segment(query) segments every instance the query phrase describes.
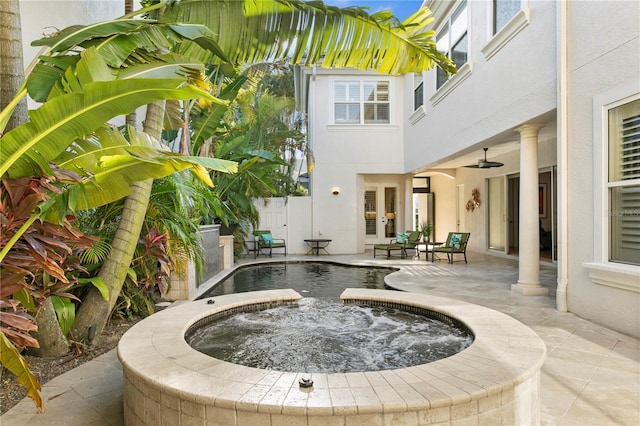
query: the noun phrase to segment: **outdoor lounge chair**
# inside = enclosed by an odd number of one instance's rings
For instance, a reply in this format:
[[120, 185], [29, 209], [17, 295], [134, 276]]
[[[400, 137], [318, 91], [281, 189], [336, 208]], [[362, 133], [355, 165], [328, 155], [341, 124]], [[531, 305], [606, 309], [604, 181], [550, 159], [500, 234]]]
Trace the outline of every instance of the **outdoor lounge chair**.
[[414, 231], [407, 231], [408, 236], [407, 241], [403, 243], [404, 255], [406, 258], [407, 254], [407, 250], [411, 249], [416, 251], [422, 235], [421, 231], [416, 230]]
[[374, 245], [374, 259], [376, 256], [376, 252], [380, 250], [386, 252], [388, 259], [391, 255], [391, 251], [397, 250], [400, 251], [401, 258], [407, 257], [407, 249], [416, 249], [420, 239], [421, 233], [420, 231], [407, 231], [407, 241], [401, 241], [397, 238], [392, 238], [388, 244], [380, 244]]
[[444, 245], [437, 247], [432, 248], [432, 263], [434, 260], [435, 253], [446, 253], [447, 255], [448, 262], [452, 264], [454, 254], [463, 254], [464, 256], [465, 263], [467, 263], [466, 250], [467, 244], [471, 233], [459, 232], [450, 232]]
[[401, 244], [395, 243], [391, 243], [391, 242], [388, 244], [378, 244], [374, 245], [374, 259], [376, 256], [376, 252], [379, 251], [383, 251], [386, 253], [386, 257], [389, 258], [391, 255], [391, 251], [396, 250], [400, 251], [401, 257], [404, 257], [404, 250]]
[[270, 230], [256, 230], [253, 235], [257, 237], [257, 248], [256, 257], [262, 253], [268, 249], [268, 253], [269, 257], [272, 257], [273, 249], [284, 249], [284, 257], [287, 253], [286, 242], [284, 239], [274, 239], [272, 235]]

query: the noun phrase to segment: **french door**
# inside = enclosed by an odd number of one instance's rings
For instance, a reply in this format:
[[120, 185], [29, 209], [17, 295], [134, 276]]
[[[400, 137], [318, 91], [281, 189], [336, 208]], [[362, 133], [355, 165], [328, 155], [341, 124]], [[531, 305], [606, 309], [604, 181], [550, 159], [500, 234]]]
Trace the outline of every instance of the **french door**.
[[395, 237], [398, 230], [397, 225], [398, 221], [397, 202], [397, 187], [391, 187], [382, 186], [378, 187], [365, 187], [364, 198], [365, 226], [365, 238], [370, 243], [384, 242], [391, 238]]

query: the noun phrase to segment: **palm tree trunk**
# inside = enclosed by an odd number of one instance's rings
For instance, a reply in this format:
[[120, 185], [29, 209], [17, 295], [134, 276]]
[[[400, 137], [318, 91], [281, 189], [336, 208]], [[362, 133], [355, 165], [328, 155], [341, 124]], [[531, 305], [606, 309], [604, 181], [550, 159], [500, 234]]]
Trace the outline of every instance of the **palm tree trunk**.
[[[21, 29], [21, 20], [18, 0], [4, 0], [0, 2], [0, 83], [0, 110], [4, 109], [14, 97], [21, 85], [24, 79], [24, 72]], [[28, 121], [26, 97], [17, 106], [5, 130], [5, 132], [14, 128], [18, 125]]]
[[[132, 192], [125, 201], [121, 220], [112, 243], [112, 250], [100, 270], [99, 277], [105, 282], [109, 289], [109, 300], [107, 301], [103, 298], [98, 290], [92, 288], [82, 302], [73, 329], [73, 337], [83, 342], [90, 342], [90, 333], [98, 342], [111, 312], [116, 303], [127, 275], [128, 270], [132, 261], [148, 206], [153, 179], [131, 184]], [[164, 111], [164, 102], [157, 102], [147, 106], [144, 131], [154, 137], [159, 139], [161, 135]]]

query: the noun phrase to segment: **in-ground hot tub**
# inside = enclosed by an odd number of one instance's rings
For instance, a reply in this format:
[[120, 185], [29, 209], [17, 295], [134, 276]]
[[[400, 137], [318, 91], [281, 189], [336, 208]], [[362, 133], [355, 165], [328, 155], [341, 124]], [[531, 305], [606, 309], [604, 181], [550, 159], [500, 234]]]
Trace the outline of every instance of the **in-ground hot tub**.
[[[481, 306], [439, 297], [386, 290], [348, 289], [340, 296], [345, 303], [376, 305], [409, 310], [420, 310], [450, 317], [466, 325], [476, 337], [472, 345], [462, 352], [438, 361], [401, 369], [350, 373], [305, 373], [273, 371], [241, 366], [212, 358], [193, 349], [185, 342], [184, 335], [192, 325], [208, 317], [296, 302], [302, 297], [292, 289], [242, 293], [216, 297], [214, 305], [201, 300], [180, 305], [160, 312], [138, 323], [121, 338], [118, 350], [124, 373], [124, 411], [126, 424], [277, 425], [281, 424], [328, 425], [380, 425], [384, 424], [415, 425], [442, 423], [477, 424], [539, 424], [539, 373], [546, 355], [545, 345], [535, 332], [509, 316]], [[307, 389], [299, 385], [302, 378], [313, 380], [313, 386]]]

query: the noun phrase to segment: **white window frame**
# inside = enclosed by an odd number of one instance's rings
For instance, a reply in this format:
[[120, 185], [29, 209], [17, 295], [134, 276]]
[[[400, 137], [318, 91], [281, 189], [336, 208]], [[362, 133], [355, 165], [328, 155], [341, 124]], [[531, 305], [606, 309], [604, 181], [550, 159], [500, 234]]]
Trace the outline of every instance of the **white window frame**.
[[[513, 16], [511, 20], [498, 31], [497, 33], [493, 34], [494, 23], [493, 20], [493, 9], [492, 9], [490, 16], [489, 29], [489, 41], [481, 50], [482, 54], [484, 54], [486, 60], [488, 60], [501, 50], [505, 46], [518, 34], [528, 26], [530, 22], [530, 9], [525, 6], [525, 0], [521, 0], [521, 10]], [[491, 9], [493, 6], [493, 1], [491, 4]]]
[[608, 128], [609, 110], [618, 106], [640, 98], [637, 82], [633, 81], [626, 84], [593, 97], [593, 114], [594, 189], [593, 197], [594, 201], [594, 257], [593, 261], [584, 264], [593, 283], [640, 293], [640, 266], [609, 261], [609, 243], [610, 239], [609, 228], [609, 176], [608, 172], [609, 162], [609, 141]]
[[[446, 47], [446, 52], [440, 48], [443, 46], [438, 46], [438, 50], [439, 50], [448, 57], [453, 60], [453, 49], [465, 36], [467, 40], [467, 58], [464, 64], [457, 67], [460, 69], [469, 62], [470, 52], [469, 21], [470, 0], [461, 0], [452, 8], [451, 12], [443, 22], [435, 33], [436, 35], [436, 44], [441, 38], [440, 36], [445, 30], [447, 34]], [[464, 5], [465, 10], [465, 29], [461, 34], [456, 36], [456, 38], [452, 38], [452, 29], [454, 26], [453, 18]], [[448, 80], [450, 80], [454, 75], [449, 77], [438, 86], [438, 75], [440, 68], [436, 66], [435, 79], [435, 85], [436, 91], [445, 86]]]
[[609, 232], [608, 257], [609, 261], [615, 263], [625, 263], [634, 265], [640, 267], [640, 258], [636, 264], [620, 258], [614, 259], [611, 239], [613, 233], [612, 229], [614, 224], [613, 219], [622, 215], [627, 215], [640, 216], [640, 209], [631, 211], [630, 209], [623, 211], [619, 211], [614, 207], [613, 203], [611, 190], [615, 188], [621, 188], [640, 187], [640, 172], [637, 177], [632, 179], [619, 177], [617, 180], [611, 176], [611, 168], [622, 169], [622, 164], [613, 165], [614, 161], [610, 156], [611, 150], [611, 130], [608, 125], [611, 117], [611, 112], [615, 109], [631, 103], [640, 103], [640, 94], [631, 98], [606, 106], [607, 120], [607, 131], [609, 151], [608, 152], [608, 178], [606, 183], [608, 196], [608, 212], [609, 224], [608, 228]]
[[[379, 78], [356, 79], [345, 78], [332, 80], [332, 108], [333, 124], [339, 126], [364, 126], [387, 125], [391, 124], [392, 120], [392, 110], [391, 106], [392, 96], [391, 92], [392, 88], [391, 79]], [[336, 114], [336, 105], [339, 103], [349, 103], [353, 105], [357, 104], [359, 107], [359, 121], [338, 121]], [[385, 121], [377, 121], [365, 122], [365, 105], [370, 104], [382, 105], [386, 104], [388, 108], [388, 119]], [[358, 100], [346, 101], [338, 101], [336, 98], [336, 88], [338, 84], [353, 84], [355, 83], [359, 84], [359, 96]], [[366, 83], [373, 83], [377, 86], [375, 87], [376, 99], [378, 96], [378, 83], [387, 83], [387, 101], [373, 100], [367, 100], [364, 96], [364, 87]]]
[[424, 78], [423, 73], [414, 73], [413, 86], [413, 110], [415, 111], [424, 105]]
[[[506, 27], [511, 20], [518, 14], [518, 12], [514, 13], [503, 25], [500, 29], [496, 29], [497, 22], [496, 21], [496, 6], [499, 0], [491, 0], [491, 27], [492, 35], [498, 34], [502, 29]], [[510, 0], [510, 2], [519, 2], [518, 9], [521, 11], [523, 7], [522, 3], [526, 0]]]

